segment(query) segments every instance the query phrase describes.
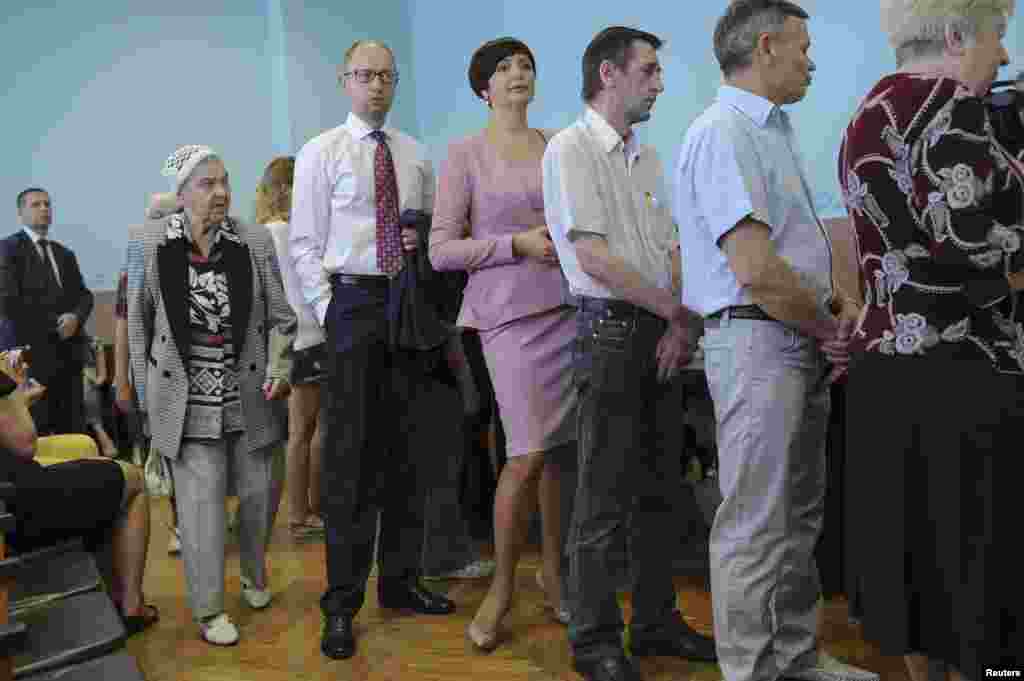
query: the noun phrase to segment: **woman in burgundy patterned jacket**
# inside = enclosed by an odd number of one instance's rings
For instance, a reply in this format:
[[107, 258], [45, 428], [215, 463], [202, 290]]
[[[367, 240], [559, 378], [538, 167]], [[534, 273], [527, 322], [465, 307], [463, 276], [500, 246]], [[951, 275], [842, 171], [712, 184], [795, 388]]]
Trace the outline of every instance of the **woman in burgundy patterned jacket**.
[[1024, 286], [1024, 160], [995, 139], [983, 98], [1009, 57], [1002, 43], [1013, 9], [1013, 0], [883, 0], [883, 16], [900, 69], [878, 81], [859, 106], [845, 134], [838, 172], [857, 237], [859, 266], [867, 304], [850, 347], [854, 358], [849, 376], [849, 484], [872, 494], [856, 494], [850, 540], [866, 637], [888, 654], [904, 655], [913, 680], [927, 679], [929, 660], [945, 662], [953, 678], [985, 678], [987, 669], [1021, 669], [1024, 659], [1024, 600], [1011, 557], [1011, 547], [1018, 539], [1011, 499], [1019, 478], [1012, 474], [1024, 408], [1024, 342], [1020, 291]]

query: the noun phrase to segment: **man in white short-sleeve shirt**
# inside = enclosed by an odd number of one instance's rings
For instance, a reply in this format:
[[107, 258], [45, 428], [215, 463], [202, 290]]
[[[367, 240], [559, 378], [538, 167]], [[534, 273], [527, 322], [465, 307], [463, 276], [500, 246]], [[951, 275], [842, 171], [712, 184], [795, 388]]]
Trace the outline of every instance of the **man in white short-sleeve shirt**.
[[543, 162], [545, 211], [549, 230], [578, 306], [574, 377], [579, 397], [578, 431], [579, 473], [569, 550], [572, 617], [569, 632], [575, 667], [588, 681], [629, 680], [641, 678], [622, 648], [623, 623], [615, 592], [620, 583], [607, 567], [620, 559], [629, 539], [633, 615], [629, 626], [632, 656], [667, 655], [703, 661], [715, 660], [714, 641], [688, 627], [677, 608], [671, 561], [666, 559], [665, 546], [681, 543], [678, 500], [681, 496], [682, 406], [681, 382], [673, 380], [693, 350], [692, 313], [680, 305], [672, 284], [679, 259], [671, 218], [662, 189], [662, 168], [654, 149], [638, 143], [632, 125], [646, 120], [663, 86], [657, 53], [662, 41], [652, 34], [625, 27], [612, 27], [596, 35], [583, 56], [585, 112], [578, 122], [559, 133], [549, 143]]
[[830, 239], [816, 214], [788, 116], [780, 107], [803, 99], [815, 68], [808, 56], [807, 13], [786, 0], [735, 0], [717, 24], [714, 49], [726, 80], [715, 101], [692, 125], [685, 136], [674, 177], [675, 213], [685, 257], [683, 301], [705, 317], [705, 367], [717, 419], [720, 486], [723, 498], [712, 527], [710, 552], [715, 633], [720, 665], [727, 681], [757, 681], [777, 679], [877, 681], [878, 675], [841, 664], [819, 651], [817, 637], [818, 605], [821, 589], [813, 552], [824, 522], [825, 446], [829, 412], [829, 384], [847, 365], [846, 342], [860, 308], [833, 287]]

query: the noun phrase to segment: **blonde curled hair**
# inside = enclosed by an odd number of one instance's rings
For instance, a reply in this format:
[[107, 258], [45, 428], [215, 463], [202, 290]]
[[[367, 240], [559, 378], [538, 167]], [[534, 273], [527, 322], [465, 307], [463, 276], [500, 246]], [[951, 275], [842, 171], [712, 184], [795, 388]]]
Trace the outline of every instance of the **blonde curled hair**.
[[975, 38], [980, 31], [993, 29], [1015, 13], [1016, 0], [881, 0], [881, 25], [896, 53], [897, 62], [901, 65], [912, 58], [940, 55], [944, 47], [947, 27], [969, 38]]
[[266, 168], [256, 191], [256, 221], [261, 224], [278, 221], [286, 222], [290, 221], [290, 214], [295, 162], [295, 158], [291, 156], [274, 158]]

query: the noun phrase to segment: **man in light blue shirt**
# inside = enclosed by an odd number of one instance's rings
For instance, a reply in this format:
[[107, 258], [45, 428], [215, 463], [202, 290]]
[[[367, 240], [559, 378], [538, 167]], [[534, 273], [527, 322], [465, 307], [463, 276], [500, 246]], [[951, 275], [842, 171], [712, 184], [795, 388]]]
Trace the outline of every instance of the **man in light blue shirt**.
[[723, 498], [712, 528], [710, 552], [715, 631], [720, 665], [727, 681], [773, 681], [778, 678], [809, 681], [876, 680], [877, 675], [841, 664], [819, 651], [816, 631], [821, 587], [812, 552], [824, 524], [825, 442], [829, 411], [829, 384], [847, 363], [846, 342], [859, 307], [833, 287], [830, 238], [817, 216], [787, 114], [779, 106], [801, 101], [812, 79], [806, 11], [786, 0], [735, 0], [719, 21], [714, 37], [715, 51], [726, 80], [715, 102], [695, 121], [685, 136], [674, 178], [675, 208], [683, 259], [683, 304], [705, 316], [705, 367], [717, 419], [720, 485]]

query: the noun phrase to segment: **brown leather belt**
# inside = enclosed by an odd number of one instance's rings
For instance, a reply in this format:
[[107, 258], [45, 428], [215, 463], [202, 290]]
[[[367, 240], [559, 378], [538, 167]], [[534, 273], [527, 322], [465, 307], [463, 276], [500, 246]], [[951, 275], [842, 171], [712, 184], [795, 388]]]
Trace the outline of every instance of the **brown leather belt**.
[[739, 306], [733, 306], [721, 309], [707, 316], [705, 320], [717, 321], [722, 319], [727, 310], [730, 318], [766, 321], [777, 321], [764, 312], [758, 305], [741, 305]]
[[357, 286], [366, 289], [385, 289], [389, 288], [391, 282], [390, 278], [384, 275], [362, 275], [339, 273], [330, 275], [330, 282], [335, 285], [344, 285]]

